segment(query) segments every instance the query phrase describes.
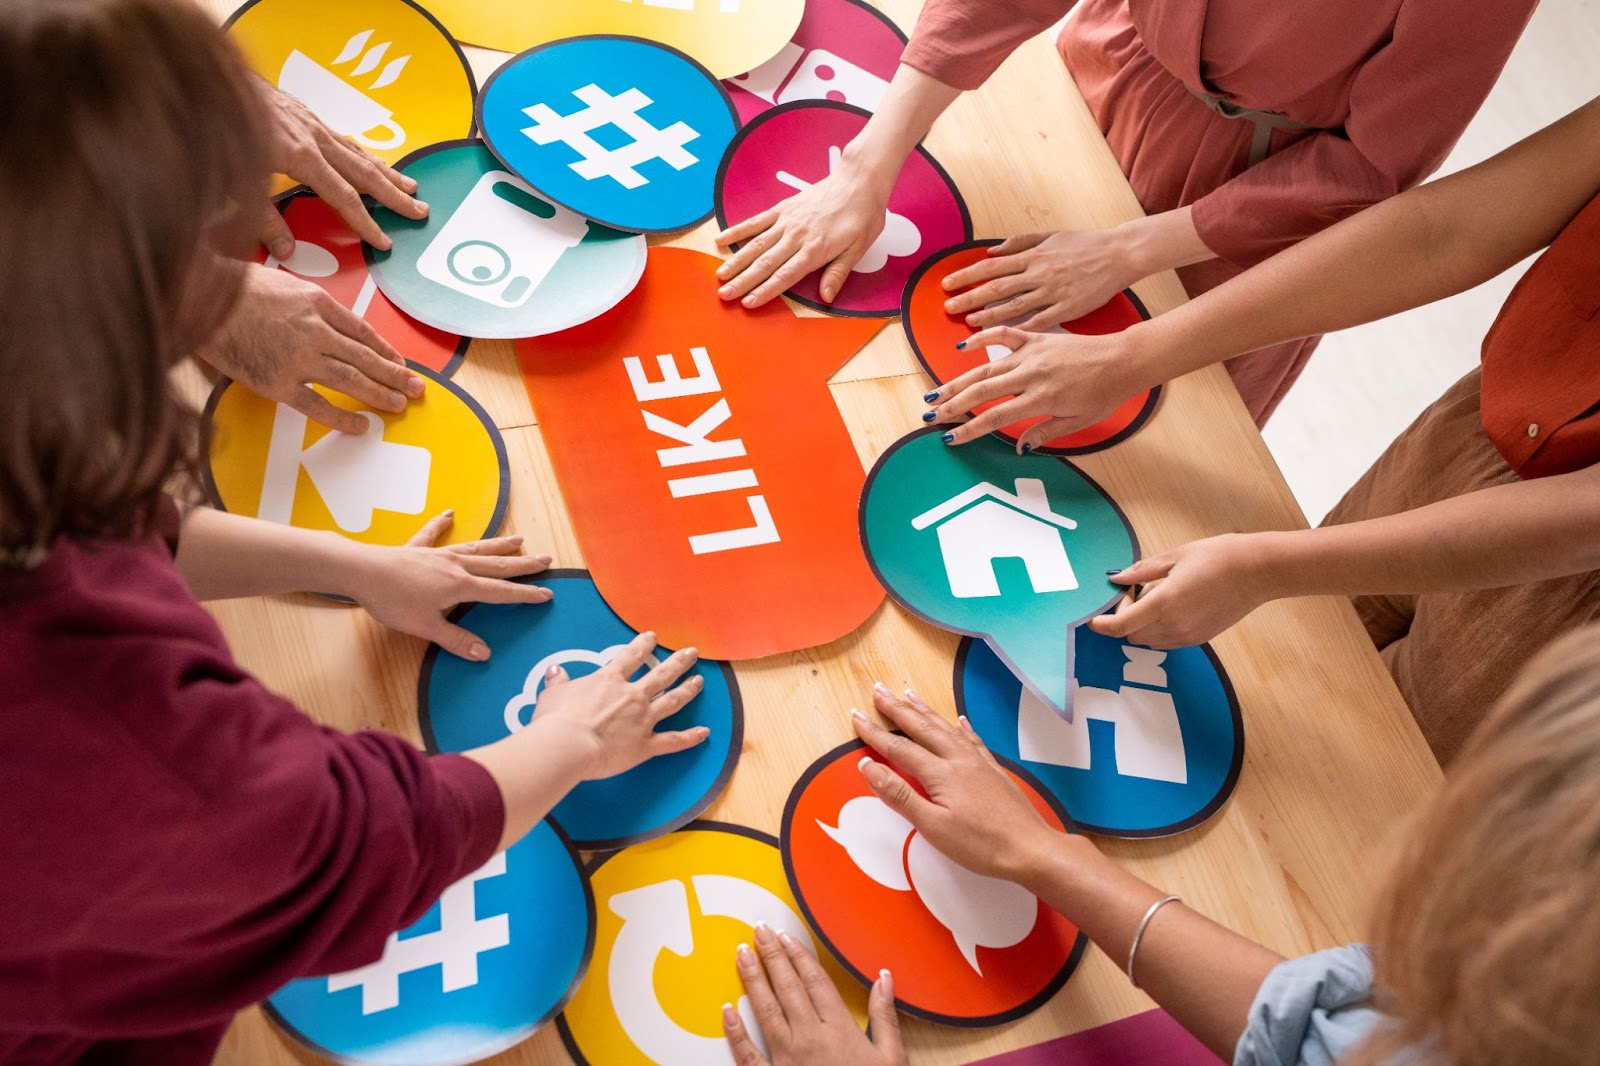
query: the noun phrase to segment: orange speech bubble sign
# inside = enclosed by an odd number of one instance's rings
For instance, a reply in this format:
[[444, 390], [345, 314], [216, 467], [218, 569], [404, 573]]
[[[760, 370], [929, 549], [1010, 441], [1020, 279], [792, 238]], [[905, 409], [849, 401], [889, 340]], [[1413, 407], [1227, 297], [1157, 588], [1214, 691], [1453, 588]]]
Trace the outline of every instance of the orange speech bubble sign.
[[637, 289], [606, 315], [568, 331], [516, 342], [522, 373], [592, 576], [608, 603], [627, 623], [673, 647], [695, 646], [710, 659], [749, 659], [824, 644], [851, 632], [874, 611], [884, 596], [864, 557], [856, 529], [856, 508], [865, 474], [825, 379], [882, 326], [869, 319], [799, 318], [779, 301], [752, 312], [717, 298], [716, 257], [683, 249], [653, 248]]

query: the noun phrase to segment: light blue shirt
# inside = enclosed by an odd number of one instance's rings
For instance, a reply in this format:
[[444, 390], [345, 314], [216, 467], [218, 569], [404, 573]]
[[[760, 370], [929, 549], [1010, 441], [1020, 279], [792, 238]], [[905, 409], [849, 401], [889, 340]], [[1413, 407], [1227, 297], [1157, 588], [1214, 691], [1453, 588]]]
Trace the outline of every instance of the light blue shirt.
[[1287, 961], [1270, 971], [1252, 1003], [1247, 1024], [1235, 1050], [1233, 1066], [1330, 1066], [1357, 1046], [1384, 1020], [1384, 1016], [1369, 1006], [1374, 977], [1370, 951], [1363, 945], [1334, 948]]

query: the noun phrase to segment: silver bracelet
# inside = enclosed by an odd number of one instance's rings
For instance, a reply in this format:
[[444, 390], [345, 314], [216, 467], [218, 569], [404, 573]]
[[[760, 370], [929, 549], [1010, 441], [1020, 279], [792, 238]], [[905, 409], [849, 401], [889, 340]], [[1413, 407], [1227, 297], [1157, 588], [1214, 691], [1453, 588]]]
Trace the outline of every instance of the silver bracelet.
[[1131, 984], [1137, 988], [1138, 984], [1134, 974], [1135, 959], [1143, 936], [1151, 920], [1160, 909], [1168, 903], [1181, 902], [1181, 898], [1176, 894], [1166, 896], [1153, 903], [1145, 913], [1138, 925], [1131, 942], [1126, 968], [1127, 975]]

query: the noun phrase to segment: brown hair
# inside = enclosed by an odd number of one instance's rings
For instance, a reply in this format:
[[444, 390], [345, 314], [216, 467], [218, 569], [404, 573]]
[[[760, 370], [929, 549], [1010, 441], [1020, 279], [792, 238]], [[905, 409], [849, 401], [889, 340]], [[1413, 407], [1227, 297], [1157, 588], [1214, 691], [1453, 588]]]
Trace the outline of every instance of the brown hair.
[[168, 372], [216, 329], [236, 299], [242, 267], [223, 255], [242, 253], [252, 207], [264, 201], [268, 168], [261, 131], [261, 95], [232, 45], [197, 6], [184, 0], [0, 0], [0, 311], [0, 562], [36, 564], [57, 537], [135, 536], [173, 471], [192, 461], [197, 439], [195, 415], [172, 395]]
[[1378, 988], [1375, 1005], [1396, 1021], [1348, 1061], [1375, 1066], [1409, 1045], [1408, 1066], [1600, 1065], [1600, 626], [1590, 626], [1562, 638], [1538, 656], [1468, 742], [1439, 792], [1405, 834], [1376, 911], [1374, 946]]

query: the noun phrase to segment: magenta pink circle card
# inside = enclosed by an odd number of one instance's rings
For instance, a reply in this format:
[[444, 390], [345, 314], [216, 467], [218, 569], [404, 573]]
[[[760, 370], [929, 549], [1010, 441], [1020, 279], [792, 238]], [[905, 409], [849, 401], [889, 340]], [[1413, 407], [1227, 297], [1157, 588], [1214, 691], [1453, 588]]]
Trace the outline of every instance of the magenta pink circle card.
[[[883, 231], [861, 257], [832, 305], [821, 302], [819, 291], [820, 269], [803, 278], [786, 293], [802, 304], [836, 314], [863, 317], [891, 317], [898, 314], [902, 290], [918, 264], [929, 252], [972, 238], [968, 210], [952, 180], [932, 156], [919, 146], [908, 159], [890, 196]], [[838, 164], [842, 149], [862, 130], [870, 116], [863, 108], [831, 101], [802, 101], [773, 107], [741, 129], [724, 158], [715, 189], [718, 223], [724, 227], [756, 215], [826, 177]]]
[[906, 37], [890, 18], [861, 0], [808, 0], [801, 22], [791, 41], [769, 60], [749, 72], [723, 79], [743, 124], [776, 105], [809, 100], [826, 100], [852, 104], [875, 112], [899, 65]]

